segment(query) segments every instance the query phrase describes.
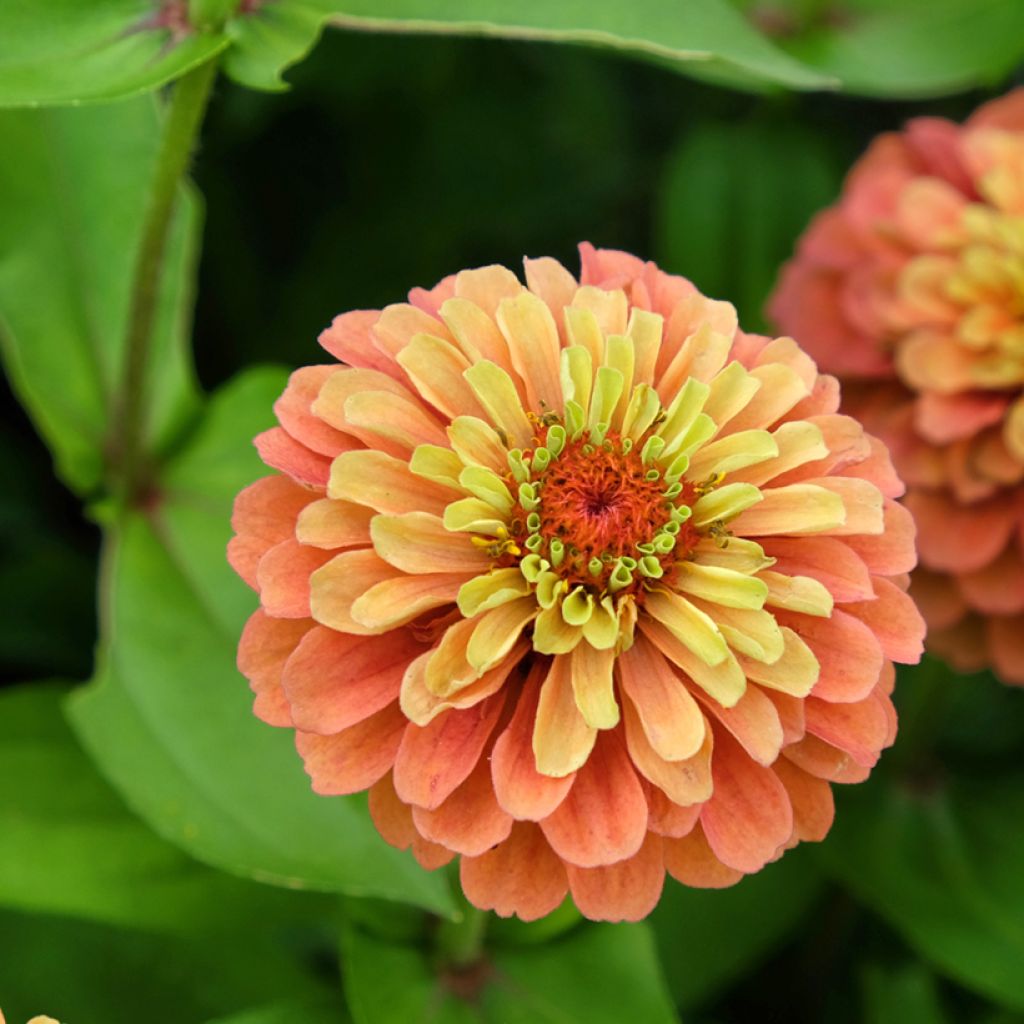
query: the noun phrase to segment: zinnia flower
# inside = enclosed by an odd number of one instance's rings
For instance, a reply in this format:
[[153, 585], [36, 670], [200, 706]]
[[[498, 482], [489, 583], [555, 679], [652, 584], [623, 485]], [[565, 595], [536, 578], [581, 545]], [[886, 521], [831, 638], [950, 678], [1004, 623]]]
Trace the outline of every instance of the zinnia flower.
[[839, 202], [812, 221], [771, 302], [771, 314], [826, 370], [844, 377], [844, 406], [889, 443], [898, 471], [909, 487], [906, 503], [916, 519], [921, 567], [914, 575], [913, 591], [929, 624], [929, 645], [963, 670], [992, 664], [1006, 681], [1024, 685], [1024, 93], [1023, 89], [980, 108], [962, 127], [933, 117], [911, 121], [902, 133], [881, 135], [850, 173]]
[[834, 814], [829, 782], [862, 781], [895, 734], [892, 660], [915, 661], [924, 627], [903, 588], [914, 558], [911, 518], [892, 500], [902, 491], [884, 448], [837, 409], [838, 389], [792, 341], [739, 333], [734, 310], [634, 257], [582, 246], [582, 283], [552, 259], [526, 260], [526, 286], [501, 266], [465, 271], [382, 311], [342, 314], [320, 340], [342, 363], [297, 370], [275, 408], [281, 425], [256, 438], [263, 459], [281, 473], [250, 485], [236, 500], [231, 562], [260, 593], [261, 606], [246, 627], [238, 657], [264, 721], [293, 729], [315, 791], [340, 795], [369, 789], [370, 810], [383, 838], [435, 868], [458, 854], [464, 893], [479, 907], [532, 920], [551, 911], [570, 893], [583, 914], [596, 919], [639, 919], [656, 905], [666, 872], [694, 886], [728, 886], [800, 841], [822, 839]]

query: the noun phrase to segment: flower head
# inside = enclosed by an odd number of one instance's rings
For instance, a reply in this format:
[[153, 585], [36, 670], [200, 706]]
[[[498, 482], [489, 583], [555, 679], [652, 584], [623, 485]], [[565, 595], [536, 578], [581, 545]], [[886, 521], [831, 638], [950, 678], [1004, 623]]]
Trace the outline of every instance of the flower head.
[[963, 127], [931, 117], [910, 122], [903, 133], [881, 135], [852, 170], [839, 203], [816, 217], [783, 275], [770, 307], [775, 318], [829, 371], [843, 376], [846, 407], [889, 443], [897, 468], [908, 485], [907, 505], [917, 521], [921, 565], [912, 586], [930, 626], [929, 644], [963, 669], [993, 664], [1006, 681], [1024, 685], [1024, 93], [1023, 89], [979, 109]]
[[526, 261], [526, 286], [500, 266], [464, 272], [383, 311], [345, 313], [321, 336], [324, 347], [345, 364], [299, 369], [276, 407], [281, 425], [256, 439], [264, 459], [282, 474], [258, 481], [237, 497], [231, 563], [260, 593], [261, 604], [242, 638], [238, 663], [256, 691], [256, 713], [271, 724], [293, 728], [315, 790], [329, 795], [369, 789], [371, 813], [384, 838], [435, 867], [460, 854], [462, 886], [474, 904], [530, 919], [548, 913], [569, 893], [590, 918], [639, 919], [656, 904], [666, 870], [686, 884], [723, 887], [758, 869], [800, 840], [822, 838], [833, 818], [829, 782], [861, 781], [893, 738], [892, 661], [919, 657], [923, 626], [903, 587], [914, 558], [910, 518], [892, 499], [902, 491], [882, 446], [836, 410], [839, 390], [792, 341], [739, 333], [733, 308], [628, 255], [584, 247], [582, 283], [550, 258]]

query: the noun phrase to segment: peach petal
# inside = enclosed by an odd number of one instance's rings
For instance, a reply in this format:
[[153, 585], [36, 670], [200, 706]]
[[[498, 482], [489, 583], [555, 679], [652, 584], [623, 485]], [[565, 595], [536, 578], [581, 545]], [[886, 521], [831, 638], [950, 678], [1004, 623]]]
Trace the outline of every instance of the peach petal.
[[285, 390], [275, 403], [273, 408], [280, 424], [294, 439], [312, 451], [331, 458], [343, 451], [350, 450], [356, 444], [350, 436], [342, 433], [313, 414], [312, 407], [324, 382], [338, 370], [337, 365], [304, 366], [291, 374]]
[[905, 502], [917, 525], [918, 550], [922, 564], [933, 570], [962, 573], [978, 570], [994, 560], [1004, 548], [1015, 526], [1015, 509], [1001, 497], [964, 507], [943, 495], [916, 490], [907, 495]]
[[348, 633], [366, 636], [385, 629], [367, 627], [352, 618], [351, 611], [355, 602], [374, 586], [384, 581], [400, 578], [402, 573], [381, 559], [371, 550], [360, 550], [342, 552], [330, 560], [309, 577], [310, 596], [309, 600], [312, 617], [325, 626]]
[[460, 866], [460, 879], [463, 891], [472, 904], [484, 910], [492, 910], [501, 917], [517, 916], [526, 921], [536, 920], [547, 915], [560, 905], [568, 890], [565, 868], [561, 860], [552, 850], [540, 829], [532, 823], [516, 822], [507, 838], [493, 849], [477, 857], [463, 857]]
[[659, 788], [653, 785], [648, 788], [647, 796], [649, 812], [648, 829], [667, 838], [679, 838], [690, 833], [698, 821], [702, 805], [698, 802], [685, 807], [675, 803]]
[[603, 729], [613, 728], [620, 721], [620, 710], [615, 697], [613, 671], [617, 657], [614, 648], [597, 650], [588, 643], [579, 643], [571, 653], [573, 688], [577, 705], [587, 724], [594, 728]]
[[384, 628], [392, 629], [410, 622], [425, 612], [454, 603], [459, 591], [468, 578], [466, 574], [448, 574], [438, 573], [414, 576], [402, 576], [375, 584], [353, 602], [350, 614], [353, 619], [368, 628], [376, 630]]
[[328, 736], [296, 732], [296, 746], [311, 779], [314, 792], [324, 796], [345, 795], [362, 791], [373, 785], [391, 769], [408, 723], [395, 702], [362, 721], [338, 733]]
[[294, 536], [296, 518], [308, 503], [316, 499], [316, 493], [296, 484], [289, 477], [276, 475], [259, 479], [242, 490], [235, 498], [231, 521], [232, 527], [236, 534], [229, 542], [227, 552], [228, 561], [234, 569], [253, 589], [257, 589], [257, 569], [259, 561], [269, 549]]
[[775, 570], [790, 576], [808, 576], [821, 582], [838, 602], [865, 600], [873, 597], [870, 571], [848, 541], [830, 537], [808, 537], [799, 539], [773, 538], [767, 539], [763, 546], [765, 554], [776, 559]]
[[[915, 544], [916, 530], [912, 514], [905, 506], [888, 499], [883, 504], [883, 532], [878, 535], [851, 536], [843, 539], [847, 547], [859, 557], [872, 575], [895, 575], [913, 570], [918, 562]], [[840, 598], [836, 600], [856, 600], [859, 598]]]
[[468, 709], [446, 711], [425, 726], [409, 725], [394, 762], [394, 782], [396, 791], [403, 801], [427, 809], [437, 808], [466, 780], [477, 763], [497, 723], [505, 703], [505, 695], [500, 693]]
[[283, 473], [299, 483], [314, 487], [322, 488], [326, 486], [330, 470], [330, 460], [323, 456], [310, 450], [293, 438], [280, 427], [274, 427], [256, 436], [253, 441], [260, 457], [266, 465]]
[[885, 499], [899, 498], [906, 492], [906, 486], [896, 471], [889, 448], [877, 437], [866, 435], [866, 439], [870, 448], [870, 454], [860, 462], [839, 468], [836, 473], [841, 476], [861, 477], [873, 484], [881, 493]]
[[281, 684], [282, 673], [285, 663], [298, 643], [314, 624], [311, 619], [283, 619], [270, 617], [261, 609], [257, 609], [246, 623], [240, 639], [237, 659], [239, 671], [246, 677], [255, 696], [254, 713], [262, 720], [271, 725], [284, 727], [293, 726], [292, 715]]
[[913, 574], [910, 592], [931, 631], [951, 628], [967, 614], [968, 606], [954, 578], [943, 574], [935, 574], [920, 568]]
[[368, 789], [368, 806], [371, 817], [378, 831], [387, 843], [401, 850], [406, 850], [411, 846], [418, 836], [413, 820], [411, 807], [400, 800], [395, 792], [391, 773], [389, 772]]
[[855, 762], [863, 767], [871, 767], [876, 763], [888, 737], [888, 720], [883, 708], [870, 694], [865, 700], [847, 703], [831, 703], [811, 697], [807, 701], [805, 708], [806, 725], [808, 733], [850, 754]]
[[446, 506], [461, 495], [454, 490], [411, 473], [408, 462], [380, 451], [362, 450], [341, 454], [332, 464], [328, 488], [328, 496], [365, 506], [385, 514], [401, 514], [416, 511], [442, 515]]
[[1024, 616], [1019, 615], [1011, 617], [996, 617], [989, 622], [988, 631], [995, 670], [1004, 682], [1014, 685], [1024, 685]]
[[851, 781], [848, 774], [852, 771], [862, 772], [861, 778], [866, 778], [870, 770], [856, 764], [850, 754], [835, 747], [814, 735], [807, 735], [802, 740], [784, 749], [783, 756], [812, 776], [831, 782]]
[[534, 724], [532, 741], [536, 770], [542, 774], [556, 778], [568, 776], [583, 766], [594, 747], [598, 731], [586, 723], [576, 702], [572, 684], [571, 656], [558, 655], [553, 658], [541, 688], [537, 712]]
[[543, 664], [536, 663], [517, 698], [515, 712], [509, 724], [496, 741], [491, 756], [491, 773], [496, 798], [502, 808], [518, 820], [539, 821], [551, 814], [562, 802], [572, 786], [575, 777], [574, 773], [558, 778], [538, 773], [532, 746], [532, 738], [544, 672]]
[[793, 809], [794, 837], [800, 841], [817, 842], [823, 840], [830, 830], [834, 817], [834, 801], [831, 788], [827, 782], [809, 774], [785, 758], [780, 758], [772, 769], [785, 787]]
[[709, 845], [717, 858], [730, 867], [748, 873], [760, 870], [790, 838], [793, 826], [792, 810], [786, 789], [771, 770], [756, 764], [748, 758], [736, 741], [722, 731], [716, 735], [715, 751], [712, 759], [713, 795], [701, 811], [701, 824]]
[[566, 306], [570, 305], [577, 289], [577, 282], [570, 272], [558, 261], [549, 257], [543, 257], [536, 259], [524, 259], [525, 276], [529, 289], [544, 301], [551, 313], [556, 324], [560, 326], [563, 321], [563, 311]]
[[524, 628], [536, 617], [537, 607], [535, 597], [531, 595], [508, 602], [483, 613], [473, 620], [475, 624], [466, 648], [466, 657], [469, 664], [480, 674], [501, 662], [516, 643]]
[[317, 626], [307, 632], [285, 664], [282, 681], [296, 727], [304, 731], [326, 735], [335, 733], [354, 725], [395, 701], [399, 694], [402, 679], [409, 662], [424, 649], [408, 631], [395, 631], [384, 636], [360, 637], [340, 633], [322, 626]]
[[578, 247], [581, 265], [581, 283], [585, 285], [595, 285], [606, 288], [610, 286], [619, 287], [637, 277], [644, 271], [644, 263], [638, 257], [620, 250], [606, 249], [596, 249], [590, 242], [581, 242]]
[[982, 569], [957, 576], [957, 581], [961, 592], [969, 605], [976, 610], [992, 615], [1012, 616], [1024, 612], [1024, 561], [1016, 544], [1011, 543], [998, 558]]
[[455, 853], [442, 845], [429, 841], [418, 835], [412, 845], [412, 852], [419, 865], [425, 870], [432, 871], [444, 866], [454, 859]]
[[525, 291], [524, 287], [513, 272], [501, 265], [492, 265], [470, 270], [461, 271], [455, 278], [455, 297], [471, 301], [490, 317], [494, 318], [503, 300], [516, 297]]
[[534, 411], [561, 410], [563, 402], [560, 375], [560, 341], [554, 317], [542, 300], [530, 292], [524, 292], [515, 297], [502, 300], [498, 307], [496, 321], [507, 342], [513, 366], [524, 382], [528, 404]]
[[[870, 628], [878, 639], [886, 657], [905, 664], [916, 664], [922, 656], [925, 631], [925, 623], [914, 602], [906, 593], [884, 578], [876, 577], [874, 581], [876, 600], [847, 604], [845, 610], [858, 618]], [[1024, 595], [1024, 582], [1020, 592]]]
[[705, 719], [696, 701], [681, 678], [669, 665], [662, 653], [645, 636], [638, 636], [633, 646], [618, 658], [618, 677], [623, 690], [633, 703], [650, 746], [658, 756], [667, 761], [681, 761], [692, 757], [700, 750], [705, 738]]
[[347, 399], [344, 406], [344, 416], [352, 431], [375, 447], [383, 447], [382, 441], [403, 452], [412, 452], [417, 446], [425, 444], [443, 445], [446, 439], [444, 429], [419, 401], [385, 391], [367, 391], [354, 394]]
[[294, 524], [295, 537], [303, 545], [335, 550], [355, 546], [368, 547], [370, 543], [369, 524], [373, 514], [371, 510], [353, 503], [326, 498], [310, 502], [300, 512]]
[[759, 764], [767, 766], [772, 764], [778, 757], [784, 741], [782, 725], [774, 704], [766, 694], [756, 686], [748, 686], [743, 696], [732, 708], [723, 708], [714, 701], [698, 696], [711, 715], [735, 738], [750, 757]]
[[600, 732], [590, 757], [577, 773], [575, 781], [566, 798], [540, 826], [555, 852], [567, 862], [580, 867], [596, 867], [614, 863], [637, 854], [647, 831], [647, 808], [643, 790], [620, 738], [614, 732]]
[[444, 324], [429, 312], [410, 303], [396, 303], [388, 306], [380, 313], [372, 331], [376, 346], [397, 364], [399, 355], [416, 335], [423, 334], [432, 335], [446, 341], [452, 340]]
[[310, 616], [310, 576], [332, 558], [332, 552], [305, 546], [292, 539], [288, 539], [274, 546], [261, 558], [257, 567], [257, 582], [262, 605], [270, 616], [285, 618], [306, 618]]
[[932, 628], [928, 635], [928, 651], [946, 661], [951, 667], [960, 672], [976, 672], [984, 668], [990, 661], [991, 654], [990, 625], [991, 620], [987, 621], [974, 614], [969, 614], [952, 626], [941, 629]]
[[846, 514], [844, 521], [828, 531], [832, 536], [849, 535], [881, 535], [884, 529], [883, 504], [884, 498], [877, 486], [868, 480], [855, 477], [830, 476], [806, 481], [807, 485], [818, 486], [841, 497]]
[[506, 341], [492, 318], [477, 305], [467, 299], [453, 298], [445, 303], [441, 310], [441, 316], [456, 339], [461, 350], [473, 364], [485, 360], [495, 364], [516, 379]]
[[689, 834], [683, 837], [663, 840], [663, 856], [666, 869], [670, 875], [682, 884], [696, 888], [718, 889], [730, 887], [744, 877], [744, 873], [726, 865], [713, 852], [699, 823]]
[[408, 573], [462, 573], [475, 575], [486, 573], [493, 561], [485, 550], [470, 543], [468, 535], [449, 532], [439, 517], [425, 512], [414, 511], [398, 515], [377, 515], [371, 522], [371, 537], [378, 556], [394, 567]]
[[626, 698], [623, 704], [623, 715], [627, 748], [634, 765], [641, 775], [676, 805], [685, 806], [698, 804], [708, 799], [712, 791], [710, 764], [713, 745], [713, 734], [710, 726], [705, 723], [705, 734], [701, 749], [691, 757], [682, 761], [667, 761], [658, 755], [651, 746], [632, 701]]
[[485, 758], [477, 762], [469, 776], [434, 810], [413, 805], [413, 820], [422, 837], [465, 856], [479, 856], [509, 837], [514, 819], [497, 804], [491, 782], [490, 770]]
[[425, 289], [417, 287], [410, 290], [408, 294], [408, 299], [411, 304], [431, 315], [436, 315], [441, 305], [455, 294], [456, 274], [451, 274], [442, 279], [432, 289]]
[[336, 316], [330, 326], [321, 333], [318, 340], [322, 347], [342, 363], [354, 367], [374, 370], [399, 380], [403, 380], [403, 375], [390, 356], [379, 349], [373, 337], [372, 329], [380, 317], [380, 310], [356, 310]]
[[727, 432], [732, 433], [750, 429], [770, 429], [799, 402], [810, 394], [811, 389], [796, 371], [785, 365], [776, 363], [755, 367], [750, 375], [761, 383], [761, 387], [737, 414], [729, 419]]
[[482, 410], [463, 376], [470, 363], [457, 346], [428, 334], [420, 334], [415, 336], [398, 355], [398, 361], [421, 396], [437, 410], [450, 419], [462, 414], [477, 415]]
[[920, 434], [927, 440], [937, 444], [946, 444], [964, 438], [970, 438], [985, 428], [1001, 421], [1007, 408], [1007, 402], [1004, 396], [982, 393], [944, 395], [928, 392], [918, 397], [915, 407], [914, 423]]
[[765, 689], [764, 694], [774, 705], [779, 718], [783, 733], [783, 747], [788, 746], [801, 740], [806, 732], [803, 699], [772, 689]]
[[797, 699], [805, 697], [819, 681], [821, 669], [818, 659], [807, 643], [789, 627], [783, 626], [779, 628], [783, 646], [782, 653], [773, 660], [768, 662], [745, 656], [739, 658], [740, 667], [750, 682], [758, 683], [772, 692], [780, 691], [784, 694]]
[[967, 123], [971, 127], [1001, 128], [1010, 131], [1024, 131], [1024, 90], [1017, 88], [984, 104], [973, 113]]
[[663, 888], [665, 873], [661, 836], [648, 832], [639, 852], [632, 857], [614, 864], [593, 868], [581, 868], [570, 864], [566, 866], [571, 894], [577, 907], [584, 916], [592, 920], [619, 921], [639, 921], [648, 915], [658, 903]]
[[371, 446], [381, 448], [399, 456], [404, 453], [401, 449], [352, 423], [346, 415], [347, 401], [354, 396], [366, 393], [378, 394], [383, 392], [408, 401], [414, 401], [409, 389], [393, 377], [375, 370], [350, 367], [341, 367], [325, 380], [312, 407], [312, 411], [317, 417], [337, 430], [350, 435]]

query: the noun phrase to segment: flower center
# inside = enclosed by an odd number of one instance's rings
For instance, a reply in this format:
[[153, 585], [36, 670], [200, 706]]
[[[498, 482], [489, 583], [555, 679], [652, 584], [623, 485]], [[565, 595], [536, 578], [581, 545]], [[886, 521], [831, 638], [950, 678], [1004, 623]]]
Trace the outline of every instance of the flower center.
[[638, 449], [631, 440], [611, 431], [597, 444], [587, 432], [568, 439], [562, 425], [554, 425], [545, 444], [513, 458], [510, 482], [518, 491], [521, 514], [510, 523], [510, 539], [522, 553], [525, 573], [552, 571], [570, 588], [581, 585], [598, 593], [637, 592], [645, 580], [672, 576], [674, 563], [688, 555], [700, 537], [688, 521], [697, 490], [692, 484], [669, 480], [647, 451]]

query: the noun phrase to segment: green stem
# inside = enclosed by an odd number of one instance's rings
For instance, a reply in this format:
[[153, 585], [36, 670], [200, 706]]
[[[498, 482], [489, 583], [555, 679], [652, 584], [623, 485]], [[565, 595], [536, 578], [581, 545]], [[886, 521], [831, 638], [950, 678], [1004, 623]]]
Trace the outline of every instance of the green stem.
[[437, 949], [443, 966], [455, 969], [464, 969], [472, 966], [482, 959], [488, 914], [466, 902], [463, 907], [460, 919], [456, 921], [445, 920], [440, 923], [437, 934]]
[[115, 490], [124, 503], [133, 500], [139, 491], [143, 457], [147, 371], [168, 235], [181, 180], [189, 164], [217, 71], [217, 60], [209, 60], [184, 76], [174, 86], [169, 103], [143, 224], [141, 241], [134, 270], [126, 342], [114, 414], [110, 449]]

